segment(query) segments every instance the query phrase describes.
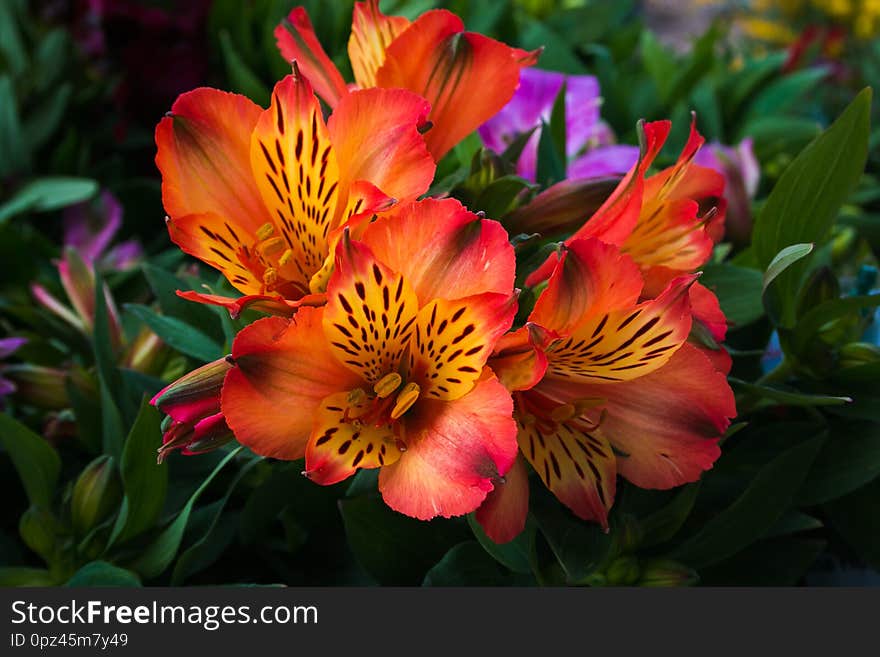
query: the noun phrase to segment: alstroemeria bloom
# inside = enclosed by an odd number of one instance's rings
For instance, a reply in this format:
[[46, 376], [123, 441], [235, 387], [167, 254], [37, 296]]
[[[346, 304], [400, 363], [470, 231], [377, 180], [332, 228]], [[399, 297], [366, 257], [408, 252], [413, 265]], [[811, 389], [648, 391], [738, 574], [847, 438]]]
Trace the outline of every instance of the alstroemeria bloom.
[[[382, 15], [377, 0], [355, 3], [348, 52], [357, 87], [362, 89], [374, 87], [407, 89], [424, 97], [431, 105], [430, 119], [433, 126], [425, 136], [431, 154], [438, 161], [455, 145], [500, 110], [512, 97], [519, 81], [521, 69], [535, 63], [538, 53], [512, 48], [480, 34], [464, 31], [463, 21], [448, 11], [439, 9], [426, 12], [411, 23], [406, 17]], [[332, 107], [336, 107], [350, 92], [341, 74], [322, 48], [304, 7], [295, 7], [275, 31], [279, 49], [287, 61], [296, 61], [312, 82], [318, 95]]]
[[121, 227], [123, 210], [117, 198], [111, 192], [104, 190], [97, 199], [73, 205], [63, 211], [64, 233], [64, 245], [72, 247], [78, 251], [85, 262], [102, 269], [123, 270], [133, 267], [142, 254], [140, 244], [133, 239], [110, 247], [112, 240]]
[[568, 159], [568, 179], [589, 178], [626, 173], [638, 159], [639, 147], [613, 144], [613, 135], [609, 127], [600, 120], [601, 99], [598, 80], [594, 76], [580, 75], [566, 75], [556, 72], [530, 68], [522, 71], [518, 89], [509, 103], [478, 129], [485, 145], [500, 154], [520, 135], [534, 130], [517, 162], [517, 174], [534, 182], [537, 168], [537, 151], [542, 121], [549, 124], [554, 103], [564, 83], [565, 85], [566, 147]]
[[156, 129], [157, 161], [163, 179], [162, 190], [171, 238], [185, 251], [221, 271], [233, 286], [247, 296], [242, 300], [186, 292], [186, 298], [227, 306], [233, 314], [249, 303], [258, 302], [267, 308], [289, 314], [296, 305], [314, 302], [312, 277], [323, 268], [338, 230], [355, 216], [363, 216], [424, 193], [432, 181], [435, 166], [419, 132], [430, 109], [425, 100], [403, 89], [371, 89], [348, 94], [340, 101], [326, 124], [310, 83], [296, 71], [276, 84], [269, 109], [264, 110], [245, 97], [204, 87], [181, 95]]
[[752, 138], [747, 138], [735, 146], [728, 146], [715, 142], [708, 144], [697, 152], [694, 158], [694, 163], [701, 166], [711, 168], [719, 172], [725, 179], [724, 197], [727, 201], [727, 208], [724, 234], [727, 239], [738, 245], [748, 244], [751, 236], [752, 222], [751, 202], [757, 193], [760, 180], [760, 166], [753, 151]]
[[[608, 512], [614, 500], [617, 474], [644, 488], [666, 489], [696, 480], [719, 456], [718, 440], [735, 415], [734, 398], [725, 378], [702, 352], [686, 342], [692, 324], [687, 291], [695, 279], [692, 274], [676, 278], [654, 299], [643, 301], [643, 278], [636, 263], [614, 246], [592, 239], [573, 241], [561, 254], [548, 283], [538, 300], [525, 329], [511, 335], [489, 363], [514, 394], [520, 450], [548, 488], [579, 517], [608, 526]], [[524, 526], [528, 492], [524, 467], [513, 468], [503, 484], [476, 514], [491, 538], [502, 543], [513, 538]]]
[[[694, 164], [693, 160], [704, 141], [692, 122], [689, 138], [676, 163], [650, 176], [644, 175], [665, 142], [672, 124], [667, 120], [642, 125], [644, 153], [602, 208], [565, 242], [593, 237], [618, 246], [633, 259], [642, 271], [645, 281], [643, 298], [654, 298], [676, 277], [699, 270], [710, 258], [714, 246], [723, 233], [726, 207], [723, 176], [715, 170]], [[722, 341], [726, 333], [726, 321], [714, 293], [695, 282], [689, 292], [694, 316], [716, 342]], [[556, 256], [552, 256], [526, 279], [527, 284], [535, 285], [548, 277], [556, 261]], [[729, 368], [729, 362], [720, 350], [720, 369]]]
[[516, 307], [513, 250], [501, 225], [468, 212], [456, 200], [427, 200], [397, 207], [368, 226], [358, 242], [344, 235], [337, 246], [335, 267], [328, 283], [326, 306], [301, 308], [292, 318], [261, 318], [240, 332], [233, 345], [234, 368], [227, 374], [222, 393], [222, 411], [239, 442], [261, 455], [284, 459], [305, 458], [305, 474], [315, 482], [332, 485], [362, 468], [381, 468], [378, 485], [386, 503], [395, 510], [420, 519], [464, 514], [474, 510], [513, 464], [517, 450], [511, 395], [485, 364], [498, 339], [510, 328]]

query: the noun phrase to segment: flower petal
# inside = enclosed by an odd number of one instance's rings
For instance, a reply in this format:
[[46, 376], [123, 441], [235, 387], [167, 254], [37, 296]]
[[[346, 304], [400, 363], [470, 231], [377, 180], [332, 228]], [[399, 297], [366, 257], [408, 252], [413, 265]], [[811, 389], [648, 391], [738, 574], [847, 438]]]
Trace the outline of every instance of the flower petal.
[[291, 301], [275, 295], [248, 295], [236, 298], [202, 293], [194, 291], [183, 291], [177, 290], [177, 296], [194, 302], [223, 307], [227, 309], [233, 319], [237, 318], [246, 310], [254, 310], [277, 316], [290, 317], [302, 306], [323, 306], [327, 297], [323, 294], [313, 294], [305, 296], [295, 301]]
[[434, 125], [426, 137], [429, 149], [437, 162], [456, 144], [490, 118], [510, 100], [518, 84], [520, 69], [534, 63], [536, 55], [512, 48], [482, 35], [463, 31], [464, 25], [457, 16], [445, 10], [432, 10], [423, 14], [387, 46], [385, 63], [376, 71], [376, 86], [408, 89], [425, 97], [432, 106], [431, 119]]
[[[644, 177], [665, 142], [671, 127], [670, 121], [658, 121], [641, 125], [643, 147], [639, 160], [620, 182], [615, 190], [589, 220], [567, 240], [566, 245], [575, 240], [595, 237], [607, 243], [619, 245], [626, 240], [638, 221], [645, 184]], [[543, 264], [526, 279], [526, 285], [533, 286], [547, 279], [552, 272], [557, 256], [552, 254]]]
[[558, 262], [545, 290], [541, 293], [529, 318], [531, 322], [556, 333], [568, 333], [591, 316], [597, 318], [610, 311], [632, 308], [638, 300], [643, 286], [642, 276], [630, 257], [621, 253], [617, 247], [592, 238], [573, 241]]
[[551, 492], [581, 518], [598, 522], [607, 529], [607, 513], [613, 503], [616, 487], [616, 469], [615, 456], [608, 442], [596, 433], [595, 429], [579, 418], [558, 422], [549, 419], [549, 414], [558, 404], [539, 392], [540, 387], [519, 395], [517, 408], [518, 440], [521, 451]]
[[156, 163], [162, 174], [162, 193], [165, 210], [175, 221], [186, 215], [213, 213], [227, 222], [240, 234], [250, 235], [270, 218], [253, 179], [249, 157], [251, 134], [262, 109], [245, 97], [208, 88], [200, 88], [179, 96], [173, 105], [170, 114], [161, 120], [156, 129], [157, 156]]
[[704, 354], [690, 344], [684, 344], [673, 356], [665, 366], [646, 376], [627, 382], [579, 387], [575, 394], [600, 396], [605, 399], [605, 415], [596, 432], [610, 442], [618, 453], [617, 466], [620, 474], [639, 487], [666, 489], [697, 480], [703, 471], [709, 469], [720, 454], [718, 440], [736, 414], [734, 398], [725, 376], [716, 370]]
[[305, 475], [311, 480], [323, 485], [329, 485], [344, 480], [361, 468], [371, 469], [389, 465], [398, 460], [401, 454], [396, 436], [389, 426], [378, 427], [357, 422], [358, 413], [369, 408], [368, 404], [359, 405], [349, 401], [347, 392], [332, 394], [322, 401], [315, 418], [315, 427], [306, 449], [306, 464]]
[[695, 276], [684, 276], [677, 279], [657, 298], [632, 307], [591, 314], [568, 335], [553, 340], [546, 348], [549, 363], [546, 376], [574, 381], [608, 382], [629, 380], [643, 376], [663, 366], [687, 338], [691, 327], [691, 317], [688, 290]]
[[528, 511], [529, 496], [528, 473], [524, 460], [521, 455], [516, 458], [514, 464], [504, 477], [504, 481], [497, 484], [475, 512], [475, 517], [488, 537], [495, 543], [506, 543], [517, 537], [525, 527]]
[[536, 346], [531, 326], [525, 326], [500, 338], [496, 344], [495, 350], [488, 363], [492, 370], [504, 386], [509, 390], [526, 390], [536, 385], [544, 376], [547, 366], [547, 358], [545, 353]]
[[310, 80], [319, 96], [332, 107], [336, 106], [342, 97], [348, 93], [348, 89], [339, 71], [327, 55], [319, 41], [306, 11], [304, 7], [295, 7], [283, 21], [275, 28], [274, 33], [279, 50], [287, 62], [295, 61], [301, 70]]
[[337, 362], [324, 337], [321, 321], [323, 310], [303, 307], [291, 320], [269, 317], [258, 320], [241, 331], [234, 341], [232, 354], [236, 367], [227, 374], [222, 391], [221, 409], [238, 441], [262, 456], [292, 460], [303, 457], [321, 401], [336, 392], [352, 389], [360, 382], [359, 378]]
[[296, 71], [277, 84], [273, 92], [271, 106], [262, 113], [253, 132], [250, 151], [253, 174], [266, 206], [271, 210], [272, 222], [281, 238], [276, 238], [280, 243], [274, 249], [278, 255], [271, 262], [281, 278], [298, 283], [306, 290], [313, 274], [321, 268], [329, 251], [328, 234], [334, 227], [337, 213], [345, 202], [347, 190], [340, 189], [339, 166], [319, 104], [308, 81]]
[[215, 213], [191, 214], [167, 219], [167, 227], [171, 238], [184, 252], [197, 258], [220, 271], [235, 288], [244, 294], [260, 294], [264, 292], [262, 277], [266, 267], [263, 262], [251, 248], [256, 239], [255, 234], [245, 230], [240, 226]]
[[397, 370], [413, 331], [419, 307], [415, 294], [405, 279], [378, 261], [366, 245], [348, 239], [346, 234], [337, 246], [335, 270], [329, 281], [323, 321], [324, 329], [330, 348], [338, 361], [369, 383], [375, 383], [385, 375]]
[[699, 206], [695, 200], [683, 199], [659, 203], [646, 199], [646, 204], [639, 221], [622, 247], [641, 267], [662, 266], [681, 272], [695, 270], [704, 264], [710, 256], [715, 243], [705, 230], [705, 222], [698, 216]]
[[410, 25], [410, 21], [404, 17], [383, 15], [379, 9], [379, 0], [368, 0], [364, 2], [355, 2], [352, 21], [352, 30], [348, 45], [348, 53], [355, 79], [360, 88], [376, 87], [376, 72], [385, 61], [385, 50], [394, 39]]
[[492, 352], [496, 342], [511, 326], [517, 307], [515, 295], [486, 293], [453, 301], [438, 299], [431, 302], [419, 311], [415, 327], [414, 340], [410, 345], [410, 354], [408, 379], [418, 384], [422, 394], [428, 398], [455, 400], [470, 392], [482, 374], [484, 365]]
[[338, 159], [342, 164], [340, 187], [346, 190], [355, 180], [366, 180], [400, 202], [413, 200], [427, 191], [433, 179], [435, 164], [419, 131], [427, 122], [430, 106], [423, 98], [403, 89], [366, 89], [348, 94], [338, 104], [328, 122], [328, 129]]
[[494, 482], [509, 471], [516, 457], [516, 425], [512, 417], [512, 401], [509, 394], [495, 378], [482, 380], [468, 395], [451, 402], [420, 400], [406, 418], [407, 448], [398, 461], [380, 471], [379, 488], [386, 503], [393, 509], [410, 516], [426, 520], [439, 516], [448, 517], [462, 515], [475, 510], [494, 487]]
[[361, 240], [372, 249], [378, 259], [395, 271], [403, 272], [423, 304], [434, 298], [454, 299], [489, 292], [509, 294], [513, 288], [515, 267], [515, 254], [505, 230], [496, 221], [484, 220], [470, 212], [455, 199], [427, 199], [414, 203], [402, 204], [383, 214], [366, 228]]

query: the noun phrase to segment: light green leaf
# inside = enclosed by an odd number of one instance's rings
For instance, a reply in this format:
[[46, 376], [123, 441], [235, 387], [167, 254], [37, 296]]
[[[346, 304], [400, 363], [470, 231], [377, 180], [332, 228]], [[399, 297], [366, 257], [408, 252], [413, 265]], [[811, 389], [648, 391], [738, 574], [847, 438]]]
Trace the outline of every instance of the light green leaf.
[[25, 426], [5, 414], [0, 414], [0, 442], [9, 456], [22, 482], [31, 505], [50, 508], [61, 467], [61, 460], [57, 453], [44, 438], [34, 433]]

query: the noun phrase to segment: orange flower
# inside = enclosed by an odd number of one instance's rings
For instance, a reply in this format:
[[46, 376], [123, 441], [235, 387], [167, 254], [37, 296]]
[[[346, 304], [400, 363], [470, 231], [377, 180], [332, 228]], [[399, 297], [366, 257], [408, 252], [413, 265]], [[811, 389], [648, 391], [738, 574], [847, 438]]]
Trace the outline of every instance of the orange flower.
[[[579, 517], [608, 526], [608, 511], [613, 503], [618, 473], [639, 487], [666, 489], [696, 480], [719, 456], [718, 440], [735, 414], [734, 400], [726, 379], [703, 353], [685, 342], [692, 326], [688, 292], [696, 276], [678, 276], [655, 298], [642, 302], [644, 281], [634, 260], [614, 246], [592, 238], [573, 240], [560, 256], [546, 288], [538, 300], [525, 328], [501, 341], [490, 364], [514, 395], [520, 451], [550, 490]], [[524, 467], [514, 467], [500, 488], [476, 514], [489, 536], [500, 543], [512, 539], [524, 526], [528, 495]]]
[[[408, 89], [430, 101], [432, 127], [425, 137], [430, 151], [437, 162], [456, 144], [499, 111], [512, 97], [518, 85], [521, 68], [535, 64], [539, 53], [519, 50], [479, 34], [464, 31], [464, 25], [458, 17], [445, 10], [429, 10], [413, 22], [403, 17], [385, 16], [379, 11], [378, 0], [355, 3], [348, 51], [357, 87], [362, 89], [374, 87]], [[314, 83], [317, 93], [333, 108], [351, 92], [340, 73], [322, 48], [305, 9], [297, 6], [275, 30], [278, 46], [285, 59], [296, 62]]]
[[157, 163], [163, 177], [162, 190], [171, 238], [186, 252], [220, 270], [234, 287], [247, 296], [240, 300], [190, 292], [181, 295], [194, 300], [227, 306], [234, 315], [247, 305], [256, 303], [263, 309], [289, 315], [297, 306], [321, 303], [322, 279], [312, 280], [320, 272], [342, 227], [352, 220], [386, 208], [395, 202], [415, 199], [430, 186], [435, 167], [419, 131], [427, 119], [429, 106], [422, 98], [402, 89], [370, 89], [345, 95], [326, 124], [319, 103], [305, 77], [295, 70], [275, 86], [270, 109], [263, 110], [245, 97], [203, 87], [181, 95], [156, 129]]
[[[643, 298], [649, 299], [658, 296], [677, 276], [698, 271], [710, 258], [715, 244], [723, 236], [726, 205], [723, 195], [725, 182], [720, 172], [693, 163], [694, 157], [704, 142], [693, 121], [688, 141], [675, 164], [649, 177], [645, 175], [667, 138], [671, 125], [667, 120], [643, 125], [643, 155], [602, 207], [566, 242], [592, 237], [617, 245], [638, 264], [644, 278]], [[717, 343], [724, 340], [727, 328], [726, 319], [713, 292], [700, 284], [694, 282], [689, 292], [694, 317]], [[526, 279], [527, 285], [535, 285], [549, 276], [557, 256], [552, 256]], [[729, 371], [729, 355], [722, 349], [707, 350], [721, 371]]]
[[517, 449], [510, 394], [485, 364], [499, 338], [510, 328], [515, 311], [513, 250], [501, 225], [469, 213], [456, 200], [429, 200], [398, 206], [366, 227], [359, 242], [350, 238], [347, 230], [335, 249], [335, 266], [327, 287], [327, 304], [320, 308], [301, 308], [292, 319], [269, 316], [241, 330], [233, 345], [234, 368], [226, 375], [220, 408], [238, 440], [259, 454], [282, 459], [305, 458], [305, 475], [321, 484], [337, 483], [362, 468], [381, 468], [378, 485], [388, 506], [419, 519], [473, 512], [513, 463]]

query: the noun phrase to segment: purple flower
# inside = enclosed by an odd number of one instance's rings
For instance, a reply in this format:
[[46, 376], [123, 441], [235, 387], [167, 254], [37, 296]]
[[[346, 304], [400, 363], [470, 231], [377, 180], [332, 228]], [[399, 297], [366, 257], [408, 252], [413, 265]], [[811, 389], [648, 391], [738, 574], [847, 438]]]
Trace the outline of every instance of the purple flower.
[[[4, 359], [12, 354], [28, 341], [26, 338], [18, 337], [0, 338], [0, 360]], [[15, 384], [2, 376], [2, 368], [0, 368], [0, 408], [3, 403], [3, 398], [15, 392], [17, 388]]]
[[100, 264], [101, 268], [112, 269], [127, 269], [134, 265], [141, 255], [140, 245], [134, 241], [120, 243], [108, 251], [108, 247], [122, 224], [122, 208], [118, 200], [108, 191], [104, 191], [95, 201], [81, 203], [71, 206], [64, 211], [64, 245], [75, 249], [85, 262], [93, 266]]
[[725, 223], [726, 227], [725, 234], [726, 238], [736, 244], [743, 245], [749, 243], [752, 226], [751, 202], [757, 193], [760, 180], [760, 166], [753, 151], [751, 138], [746, 138], [738, 146], [728, 146], [715, 142], [708, 144], [699, 150], [694, 159], [695, 164], [714, 169], [723, 175], [725, 182], [724, 196], [728, 203]]
[[528, 180], [535, 180], [537, 160], [537, 152], [542, 120], [549, 123], [554, 103], [562, 85], [566, 84], [565, 104], [566, 122], [566, 147], [569, 164], [569, 178], [597, 177], [625, 173], [638, 160], [639, 150], [636, 146], [615, 146], [612, 130], [600, 120], [600, 93], [598, 81], [592, 76], [577, 76], [531, 68], [522, 69], [519, 88], [509, 103], [497, 114], [479, 128], [479, 133], [486, 147], [500, 153], [521, 134], [537, 128], [528, 141], [517, 164], [517, 174]]

